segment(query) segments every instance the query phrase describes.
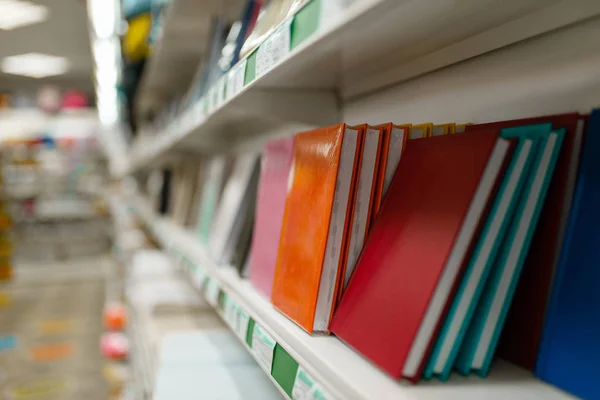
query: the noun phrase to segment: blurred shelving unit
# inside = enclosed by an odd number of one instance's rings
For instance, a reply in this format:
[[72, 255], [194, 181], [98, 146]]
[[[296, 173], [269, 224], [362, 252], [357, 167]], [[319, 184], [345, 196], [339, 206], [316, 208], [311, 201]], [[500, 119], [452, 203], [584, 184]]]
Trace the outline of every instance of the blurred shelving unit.
[[[600, 2], [593, 0], [529, 0], [521, 1], [473, 0], [456, 1], [418, 0], [312, 0], [213, 85], [204, 96], [161, 130], [146, 126], [114, 177], [121, 178], [147, 172], [186, 153], [207, 155], [260, 147], [267, 139], [338, 122], [386, 121], [441, 122], [452, 120], [479, 122], [572, 111], [588, 112], [593, 105], [600, 104]], [[233, 307], [267, 331], [311, 377], [336, 399], [404, 399], [408, 400], [449, 399], [567, 399], [571, 396], [536, 379], [533, 375], [510, 364], [499, 362], [488, 379], [454, 377], [447, 383], [426, 382], [415, 385], [394, 381], [335, 337], [310, 336], [280, 313], [231, 268], [213, 263], [192, 232], [154, 213], [146, 198], [134, 195], [118, 199], [136, 213], [167, 251], [174, 256], [180, 269], [214, 306], [243, 341], [247, 333], [229, 320], [228, 307]], [[163, 37], [156, 45], [141, 83], [138, 110], [145, 114], [189, 80], [205, 49], [198, 45], [178, 39], [178, 35], [208, 35], [203, 12], [209, 9], [209, 1], [173, 0], [167, 13]], [[289, 47], [270, 63], [256, 62], [262, 51], [289, 35]], [[188, 60], [178, 62], [173, 54]], [[181, 65], [181, 76], [173, 65]]]

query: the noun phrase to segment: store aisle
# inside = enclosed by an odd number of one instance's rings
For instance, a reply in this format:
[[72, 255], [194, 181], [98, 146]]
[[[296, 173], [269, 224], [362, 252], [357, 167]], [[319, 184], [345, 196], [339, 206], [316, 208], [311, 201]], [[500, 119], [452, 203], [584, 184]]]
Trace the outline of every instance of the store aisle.
[[108, 399], [108, 387], [102, 375], [103, 361], [99, 348], [99, 339], [103, 331], [101, 315], [105, 299], [107, 273], [111, 267], [109, 255], [85, 260], [60, 263], [42, 263], [27, 265], [17, 265], [15, 277], [11, 282], [2, 285], [0, 291], [0, 398], [19, 400], [97, 400]]

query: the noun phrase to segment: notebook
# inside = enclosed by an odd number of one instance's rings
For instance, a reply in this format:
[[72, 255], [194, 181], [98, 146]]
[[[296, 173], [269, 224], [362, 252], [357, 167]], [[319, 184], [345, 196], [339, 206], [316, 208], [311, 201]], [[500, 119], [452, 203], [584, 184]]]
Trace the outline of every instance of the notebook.
[[409, 134], [409, 139], [414, 139], [430, 137], [433, 126], [433, 124], [431, 123], [425, 123], [423, 124], [413, 125], [410, 127]]
[[270, 299], [273, 285], [273, 278], [276, 264], [286, 198], [289, 173], [291, 165], [294, 138], [290, 137], [271, 141], [264, 147], [261, 163], [261, 172], [259, 183], [254, 231], [251, 254], [250, 280], [259, 293]]
[[537, 354], [552, 279], [556, 266], [573, 193], [574, 183], [578, 165], [584, 123], [577, 113], [537, 117], [533, 118], [467, 126], [467, 131], [477, 127], [498, 127], [505, 128], [550, 122], [555, 129], [566, 129], [561, 151], [539, 220], [520, 278], [521, 283], [517, 286], [513, 301], [516, 306], [510, 309], [497, 350], [499, 356], [526, 369], [533, 370]]
[[536, 133], [527, 127], [515, 127], [501, 130], [501, 138], [518, 140], [514, 154], [500, 187], [481, 234], [478, 239], [473, 253], [441, 329], [423, 374], [426, 379], [431, 378], [434, 374], [443, 380], [447, 380], [486, 282], [517, 205], [524, 182], [536, 155], [534, 143], [536, 139], [529, 133]]
[[600, 196], [600, 165], [598, 161], [600, 157], [600, 110], [596, 109], [592, 112], [583, 149], [573, 204], [566, 231], [552, 292], [535, 372], [538, 377], [583, 399], [599, 399], [599, 394], [597, 380], [600, 369], [600, 348], [597, 343], [600, 336], [600, 320], [597, 315], [600, 308], [600, 291], [598, 285], [600, 281], [600, 247], [597, 242], [600, 235], [600, 211], [598, 207]]
[[272, 301], [275, 307], [308, 332], [327, 332], [331, 313], [335, 305], [340, 284], [342, 256], [347, 236], [352, 198], [362, 140], [358, 130], [342, 124], [298, 134], [295, 138], [293, 158], [272, 292]]
[[209, 252], [212, 259], [218, 263], [231, 264], [235, 257], [235, 251], [239, 248], [238, 244], [249, 238], [242, 238], [245, 224], [248, 223], [248, 218], [252, 218], [255, 207], [256, 192], [259, 170], [259, 155], [254, 153], [246, 153], [237, 157], [231, 174], [225, 186], [221, 200], [211, 230], [209, 241]]
[[343, 288], [345, 288], [352, 273], [356, 262], [361, 251], [372, 220], [373, 206], [379, 172], [383, 135], [383, 130], [366, 125], [364, 128], [364, 140], [360, 160], [355, 193], [354, 198], [350, 226], [350, 235], [349, 244], [346, 250], [347, 259], [344, 268], [344, 277]]
[[213, 218], [225, 184], [227, 175], [227, 162], [225, 157], [215, 157], [208, 162], [208, 169], [206, 179], [203, 186], [202, 197], [197, 224], [197, 228], [200, 241], [204, 244], [208, 244]]
[[373, 218], [377, 215], [383, 199], [395, 172], [404, 150], [407, 142], [410, 125], [406, 125], [398, 126], [391, 123], [386, 123], [375, 127], [383, 129], [383, 141], [380, 159], [380, 163], [375, 192], [373, 206], [373, 210], [372, 214]]
[[559, 153], [564, 135], [564, 130], [552, 130], [551, 124], [541, 124], [537, 126], [541, 133], [546, 132], [536, 145], [536, 157], [524, 186], [519, 203], [498, 257], [491, 270], [489, 277], [456, 361], [456, 368], [464, 374], [474, 371], [479, 375], [486, 376], [489, 372], [492, 360], [513, 294], [541, 211]]
[[419, 378], [429, 349], [472, 244], [479, 230], [498, 180], [502, 175], [506, 159], [510, 154], [510, 142], [499, 138], [499, 132], [494, 130], [454, 136], [442, 136], [410, 141], [401, 160], [353, 275], [332, 321], [331, 331], [394, 378], [405, 377], [415, 381]]

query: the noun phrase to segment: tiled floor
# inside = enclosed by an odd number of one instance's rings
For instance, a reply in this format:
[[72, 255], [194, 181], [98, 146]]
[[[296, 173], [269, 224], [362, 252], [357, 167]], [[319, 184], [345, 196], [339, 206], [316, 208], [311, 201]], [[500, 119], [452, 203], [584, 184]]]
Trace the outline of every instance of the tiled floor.
[[32, 400], [106, 400], [108, 388], [102, 374], [103, 360], [99, 351], [99, 338], [103, 330], [101, 316], [106, 290], [105, 278], [110, 261], [109, 256], [58, 264], [18, 265], [14, 280], [0, 286], [0, 399]]

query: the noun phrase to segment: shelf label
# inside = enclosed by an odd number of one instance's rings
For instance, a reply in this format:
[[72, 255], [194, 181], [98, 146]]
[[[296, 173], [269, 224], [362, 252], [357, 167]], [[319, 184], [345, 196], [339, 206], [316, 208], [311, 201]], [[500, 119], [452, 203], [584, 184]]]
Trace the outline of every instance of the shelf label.
[[271, 373], [275, 344], [276, 346], [276, 341], [256, 323], [254, 326], [252, 341], [252, 350], [256, 356], [259, 363], [265, 370]]
[[220, 291], [220, 287], [218, 283], [218, 282], [211, 278], [208, 278], [208, 280], [205, 293], [205, 297], [208, 302], [214, 307], [217, 307], [218, 305]]
[[226, 99], [229, 100], [240, 92], [244, 88], [245, 75], [247, 60], [248, 59], [244, 59], [239, 62], [229, 71], [227, 79], [226, 95]]
[[291, 47], [291, 26], [293, 19], [290, 19], [282, 23], [282, 25], [259, 46], [256, 59], [256, 76], [257, 78], [263, 75], [275, 66], [289, 54]]
[[310, 399], [309, 394], [315, 383], [313, 379], [306, 372], [301, 366], [299, 366], [296, 375], [292, 392], [292, 400], [306, 400]]
[[239, 310], [238, 321], [238, 325], [236, 331], [238, 335], [244, 342], [245, 344], [247, 335], [250, 318], [248, 314], [240, 307]]

